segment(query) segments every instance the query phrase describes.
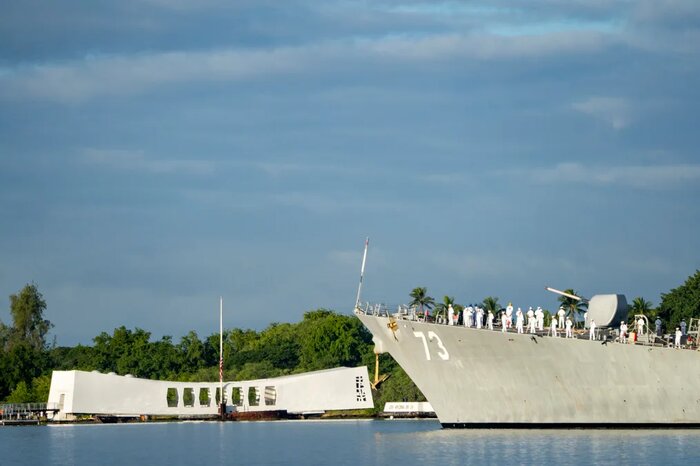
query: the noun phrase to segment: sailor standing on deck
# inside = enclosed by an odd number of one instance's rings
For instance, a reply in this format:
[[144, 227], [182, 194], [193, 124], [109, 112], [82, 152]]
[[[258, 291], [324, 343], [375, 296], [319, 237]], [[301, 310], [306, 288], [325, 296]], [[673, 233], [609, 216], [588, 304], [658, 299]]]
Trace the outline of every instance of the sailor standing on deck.
[[681, 346], [681, 341], [682, 333], [679, 327], [676, 327], [675, 338], [675, 348], [680, 348]]
[[512, 326], [512, 322], [513, 308], [512, 303], [509, 302], [509, 303], [506, 309], [506, 324], [507, 328], [513, 327]]
[[628, 328], [626, 322], [622, 321], [620, 327], [620, 342], [622, 343], [626, 343], [627, 341], [627, 332]]
[[567, 316], [565, 324], [566, 326], [566, 338], [573, 338], [572, 329], [573, 324], [569, 316], [568, 318]]
[[591, 320], [591, 321], [589, 325], [589, 340], [596, 340], [595, 329], [596, 329], [596, 325], [594, 320]]
[[557, 337], [557, 325], [558, 327], [557, 319], [556, 315], [552, 315], [551, 322], [551, 336], [553, 337]]
[[523, 330], [524, 315], [520, 307], [517, 309], [516, 316], [516, 325], [517, 333], [521, 334], [524, 333]]
[[557, 313], [558, 315], [559, 329], [564, 328], [565, 320], [565, 312], [563, 308], [564, 307], [560, 307]]
[[528, 319], [527, 321], [529, 334], [530, 333], [535, 333], [535, 324], [536, 324], [534, 311], [533, 311], [532, 307], [529, 307], [529, 309], [527, 313]]
[[467, 327], [471, 327], [473, 310], [471, 306], [471, 305], [466, 308], [466, 311], [464, 315], [464, 326]]
[[505, 311], [501, 311], [501, 325], [502, 327], [501, 332], [504, 333], [507, 331], [507, 321]]
[[544, 313], [541, 307], [538, 306], [537, 310], [535, 311], [535, 315], [537, 323], [537, 327], [539, 331], [543, 331], [544, 323]]
[[638, 330], [637, 335], [640, 336], [644, 333], [644, 327], [645, 323], [643, 318], [641, 316], [637, 321], [637, 328]]
[[494, 316], [491, 310], [489, 310], [487, 316], [487, 327], [489, 330], [493, 330], [493, 324]]
[[448, 306], [448, 325], [453, 326], [454, 324], [454, 310], [452, 305], [450, 303]]
[[483, 319], [484, 311], [481, 307], [477, 307], [476, 318], [476, 327], [477, 329], [481, 329], [483, 325]]

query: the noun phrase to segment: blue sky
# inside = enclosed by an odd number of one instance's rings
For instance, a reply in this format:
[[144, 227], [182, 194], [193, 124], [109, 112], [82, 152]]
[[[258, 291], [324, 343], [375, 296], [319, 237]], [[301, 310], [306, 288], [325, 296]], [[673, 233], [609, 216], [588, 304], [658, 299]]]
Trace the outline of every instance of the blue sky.
[[[354, 301], [365, 235], [371, 238], [364, 292], [365, 299], [395, 304], [407, 301], [411, 288], [424, 285], [436, 299], [448, 294], [465, 304], [493, 295], [519, 306], [555, 307], [556, 299], [543, 286], [572, 287], [587, 296], [603, 292], [620, 292], [659, 303], [660, 294], [683, 283], [699, 267], [700, 196], [700, 3], [694, 0], [590, 1], [531, 0], [482, 2], [249, 0], [7, 1], [3, 7], [0, 27], [0, 296], [6, 297], [34, 280], [45, 296], [58, 345], [89, 343], [96, 334], [124, 325], [178, 338], [192, 328], [203, 336], [218, 331], [218, 295], [225, 299], [227, 326], [263, 328], [272, 322], [297, 322], [306, 310], [324, 307], [348, 313]], [[9, 299], [4, 298], [0, 319], [9, 322]]]

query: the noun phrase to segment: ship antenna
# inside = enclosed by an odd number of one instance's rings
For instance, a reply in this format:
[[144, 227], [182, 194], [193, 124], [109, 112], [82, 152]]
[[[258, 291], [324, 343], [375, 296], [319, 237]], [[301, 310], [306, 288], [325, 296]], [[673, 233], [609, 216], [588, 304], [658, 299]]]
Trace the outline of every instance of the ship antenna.
[[369, 237], [366, 238], [362, 262], [360, 279], [358, 289], [356, 300], [355, 309], [359, 308], [361, 293], [362, 286], [365, 267], [367, 254], [368, 249]]
[[221, 420], [225, 420], [226, 407], [226, 403], [224, 398], [223, 381], [223, 299], [220, 295], [220, 348], [219, 368], [220, 390], [219, 394], [220, 396], [220, 404]]

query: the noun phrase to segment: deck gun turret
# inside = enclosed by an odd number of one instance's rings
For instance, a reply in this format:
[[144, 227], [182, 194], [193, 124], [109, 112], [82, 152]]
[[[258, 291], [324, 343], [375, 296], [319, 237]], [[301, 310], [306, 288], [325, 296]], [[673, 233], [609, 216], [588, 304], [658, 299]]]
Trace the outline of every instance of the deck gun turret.
[[601, 328], [617, 326], [622, 321], [627, 319], [628, 307], [625, 295], [621, 294], [605, 294], [595, 295], [589, 299], [572, 294], [549, 287], [545, 287], [546, 290], [573, 299], [587, 303], [588, 306], [587, 311], [588, 313], [586, 321], [586, 326], [591, 320], [595, 321], [597, 327]]

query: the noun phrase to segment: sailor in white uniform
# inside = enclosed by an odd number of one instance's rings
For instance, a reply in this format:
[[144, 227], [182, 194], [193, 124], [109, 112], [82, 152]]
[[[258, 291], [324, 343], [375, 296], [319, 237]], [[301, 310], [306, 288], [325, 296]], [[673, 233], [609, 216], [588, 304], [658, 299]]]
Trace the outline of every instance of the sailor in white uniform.
[[476, 316], [476, 327], [477, 329], [481, 329], [483, 325], [483, 319], [484, 311], [481, 307], [477, 307]]
[[595, 329], [596, 329], [596, 325], [594, 320], [592, 320], [589, 325], [589, 340], [596, 340]]
[[538, 306], [538, 307], [535, 312], [535, 315], [537, 323], [537, 327], [539, 331], [543, 331], [544, 325], [544, 313], [541, 307]]
[[536, 324], [534, 312], [532, 308], [533, 307], [529, 307], [527, 314], [528, 319], [527, 320], [528, 332], [531, 333], [535, 333], [535, 324]]
[[573, 335], [572, 330], [573, 324], [569, 316], [568, 318], [567, 316], [565, 324], [566, 326], [566, 338], [573, 338]]
[[622, 320], [620, 327], [620, 342], [622, 343], [626, 343], [627, 341], [627, 332], [628, 328], [626, 323]]
[[448, 306], [448, 325], [453, 326], [454, 324], [454, 310], [452, 305], [450, 303]]
[[472, 325], [472, 318], [473, 310], [471, 306], [466, 307], [466, 312], [464, 318], [464, 326], [467, 327], [471, 327]]
[[637, 320], [637, 324], [638, 334], [640, 337], [644, 332], [644, 327], [645, 323], [643, 318], [641, 317]]
[[501, 332], [504, 333], [507, 331], [507, 320], [505, 311], [502, 311], [501, 314], [501, 325], [502, 327]]
[[518, 308], [516, 314], [516, 325], [517, 333], [521, 334], [524, 333], [523, 330], [524, 316], [522, 311], [521, 308]]
[[513, 308], [512, 303], [509, 302], [509, 303], [506, 309], [506, 324], [507, 328], [511, 328], [512, 326], [512, 317], [514, 309]]
[[565, 312], [563, 308], [564, 307], [560, 307], [557, 313], [558, 315], [559, 329], [564, 328], [565, 320]]
[[494, 316], [491, 310], [489, 310], [487, 316], [487, 327], [489, 330], [493, 330], [493, 324]]
[[675, 333], [675, 348], [680, 348], [681, 346], [681, 342], [682, 332], [679, 327], [677, 327]]
[[556, 315], [552, 315], [550, 328], [551, 332], [550, 331], [551, 336], [555, 337], [559, 336], [557, 334], [557, 328], [558, 324]]

